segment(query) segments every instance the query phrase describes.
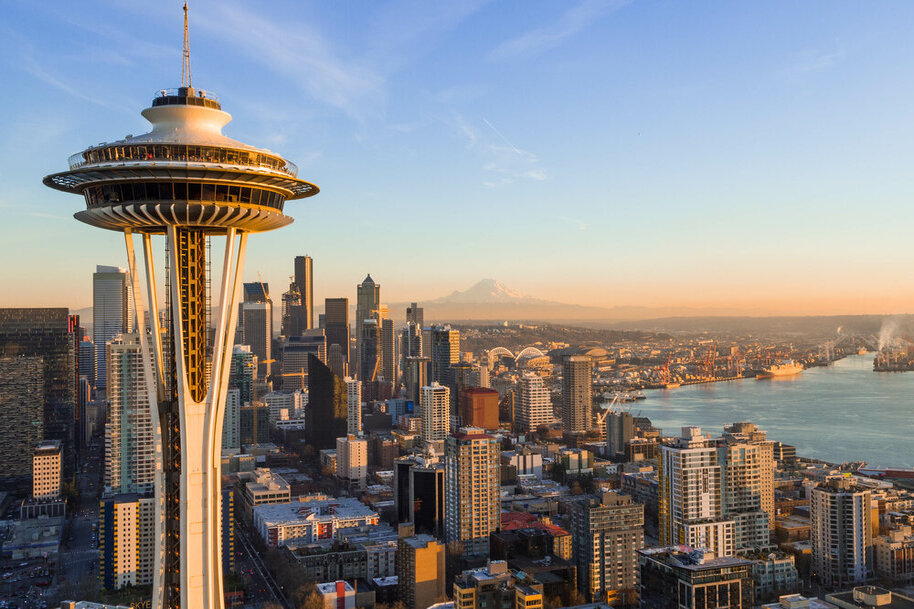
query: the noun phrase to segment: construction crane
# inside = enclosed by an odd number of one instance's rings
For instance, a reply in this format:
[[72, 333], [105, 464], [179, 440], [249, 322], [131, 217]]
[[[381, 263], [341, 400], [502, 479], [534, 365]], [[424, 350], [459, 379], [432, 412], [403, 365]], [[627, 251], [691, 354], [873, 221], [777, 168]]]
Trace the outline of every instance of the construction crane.
[[[600, 409], [601, 411], [596, 414], [596, 418], [598, 423], [601, 427], [605, 425], [605, 420], [607, 415], [612, 411], [619, 401], [620, 395], [616, 394], [608, 407], [604, 409]], [[618, 409], [621, 411], [621, 408]]]

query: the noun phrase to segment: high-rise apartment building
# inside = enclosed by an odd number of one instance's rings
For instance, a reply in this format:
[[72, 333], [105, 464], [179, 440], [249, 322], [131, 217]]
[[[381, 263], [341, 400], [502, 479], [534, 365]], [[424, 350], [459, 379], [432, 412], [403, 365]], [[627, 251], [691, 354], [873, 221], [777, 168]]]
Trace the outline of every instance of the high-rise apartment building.
[[227, 391], [223, 420], [222, 451], [236, 452], [241, 450], [240, 433], [240, 422], [241, 392], [239, 388], [234, 388]]
[[[357, 285], [356, 320], [356, 331], [357, 351], [359, 358], [359, 362], [363, 361], [362, 355], [363, 330], [363, 325], [367, 319], [376, 319], [378, 311], [380, 307], [380, 285], [375, 283], [369, 273], [363, 282]], [[361, 380], [366, 380], [363, 376]]]
[[553, 409], [550, 392], [539, 375], [532, 373], [524, 373], [518, 381], [515, 396], [515, 414], [514, 427], [516, 432], [520, 434], [529, 434], [535, 432], [540, 425], [548, 425], [554, 420]]
[[393, 320], [388, 318], [380, 319], [380, 376], [394, 387], [398, 387], [398, 365], [396, 349], [396, 337]]
[[438, 540], [426, 534], [399, 537], [396, 555], [396, 569], [398, 584], [398, 598], [409, 609], [424, 609], [446, 598], [445, 593], [445, 548]]
[[32, 498], [41, 501], [58, 499], [61, 493], [62, 475], [62, 454], [60, 442], [54, 440], [41, 442], [32, 454]]
[[107, 379], [106, 366], [106, 343], [121, 334], [132, 331], [133, 321], [131, 306], [131, 291], [126, 269], [116, 267], [98, 265], [93, 276], [93, 341], [96, 348], [97, 385], [103, 388]]
[[128, 586], [150, 585], [153, 581], [156, 540], [155, 498], [132, 494], [122, 494], [103, 499], [100, 504], [99, 523], [99, 576], [102, 588], [109, 590], [118, 590]]
[[239, 331], [240, 337], [235, 343], [251, 346], [251, 352], [258, 357], [258, 376], [265, 379], [272, 373], [272, 364], [268, 361], [272, 359], [272, 330], [273, 326], [272, 301], [269, 296], [268, 284], [258, 283], [244, 283], [244, 301], [239, 304]]
[[419, 357], [423, 355], [422, 348], [422, 330], [420, 326], [412, 322], [408, 322], [400, 334], [400, 350], [401, 366], [404, 376], [407, 372], [407, 362], [410, 357]]
[[120, 335], [107, 343], [107, 421], [105, 427], [105, 470], [104, 475], [105, 493], [109, 495], [152, 492], [156, 468], [154, 435], [151, 406], [149, 400], [148, 382], [153, 382], [145, 376], [139, 336], [134, 333]]
[[235, 345], [233, 349], [230, 367], [229, 382], [229, 389], [239, 389], [239, 399], [241, 405], [253, 402], [254, 398], [254, 389], [257, 378], [257, 357], [253, 354], [250, 345]]
[[460, 332], [448, 325], [443, 326], [434, 326], [431, 330], [431, 342], [429, 354], [431, 359], [430, 378], [431, 382], [438, 382], [443, 384], [448, 382], [448, 373], [450, 366], [460, 361]]
[[446, 498], [445, 521], [446, 538], [448, 543], [460, 544], [463, 556], [487, 556], [489, 551], [489, 534], [500, 527], [500, 445], [497, 439], [478, 428], [462, 428], [445, 440], [445, 494]]
[[638, 551], [644, 547], [644, 505], [632, 501], [631, 497], [613, 492], [605, 492], [600, 495], [575, 498], [572, 504], [571, 527], [574, 560], [576, 564], [579, 590], [589, 602], [604, 601], [611, 605], [634, 605], [637, 600], [638, 572]]
[[446, 439], [449, 430], [449, 418], [450, 406], [449, 389], [434, 381], [431, 385], [422, 387], [420, 403], [420, 426], [421, 436], [426, 445]]
[[348, 376], [343, 379], [346, 386], [347, 398], [347, 433], [350, 435], [362, 435], [362, 405], [361, 382]]
[[563, 403], [562, 416], [563, 429], [567, 433], [575, 433], [587, 431], [591, 427], [592, 411], [592, 382], [591, 378], [592, 360], [586, 356], [569, 356], [564, 359], [563, 365], [562, 398]]
[[294, 282], [298, 290], [300, 297], [302, 331], [314, 328], [313, 276], [313, 259], [309, 256], [296, 256], [294, 263]]
[[368, 473], [368, 439], [349, 434], [336, 439], [337, 477], [353, 488], [361, 489], [365, 487]]
[[812, 489], [810, 496], [810, 516], [811, 574], [825, 587], [839, 589], [861, 584], [867, 581], [873, 574], [873, 542], [871, 516], [872, 504], [872, 491], [849, 478], [837, 477], [828, 480]]
[[16, 479], [26, 482], [31, 472], [31, 451], [43, 439], [44, 425], [45, 381], [45, 361], [40, 357], [0, 357], [0, 460], [3, 464], [0, 480], [5, 482]]
[[714, 441], [702, 435], [699, 427], [683, 427], [681, 436], [671, 444], [661, 446], [659, 462], [659, 511], [660, 543], [665, 546], [683, 544], [712, 551], [718, 556], [731, 556], [734, 552], [734, 522], [723, 518], [721, 494], [721, 469]]
[[311, 355], [309, 361], [309, 376], [308, 380], [309, 400], [306, 410], [306, 421], [305, 432], [308, 443], [318, 450], [335, 448], [335, 438], [347, 435], [348, 419], [348, 401], [346, 383], [315, 356]]
[[721, 468], [721, 493], [723, 518], [734, 521], [734, 545], [737, 552], [765, 551], [771, 547], [771, 534], [774, 522], [774, 484], [773, 480], [774, 464], [772, 443], [765, 441], [765, 432], [760, 432], [752, 423], [738, 423], [725, 428], [725, 433], [717, 443], [718, 461]]
[[[349, 298], [326, 298], [325, 303], [324, 325], [328, 354], [334, 344], [339, 345], [342, 356], [348, 368], [351, 364], [350, 346], [349, 311]], [[340, 373], [336, 372], [340, 376], [346, 376]]]

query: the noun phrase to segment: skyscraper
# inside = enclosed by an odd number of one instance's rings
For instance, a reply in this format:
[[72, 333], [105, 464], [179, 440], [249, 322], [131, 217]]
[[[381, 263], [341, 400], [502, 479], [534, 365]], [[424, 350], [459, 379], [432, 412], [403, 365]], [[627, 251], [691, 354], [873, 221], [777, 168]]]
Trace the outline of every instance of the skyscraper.
[[17, 357], [0, 357], [0, 460], [3, 464], [0, 480], [5, 483], [13, 482], [26, 483], [31, 472], [31, 451], [43, 439], [44, 431], [45, 375], [45, 361], [39, 356], [19, 356]]
[[460, 335], [459, 330], [453, 329], [448, 325], [443, 326], [434, 326], [431, 331], [431, 348], [430, 353], [431, 361], [430, 378], [431, 382], [447, 383], [450, 366], [460, 361]]
[[[66, 308], [0, 308], [0, 357], [14, 358], [7, 365], [10, 382], [15, 382], [15, 367], [18, 362], [26, 366], [19, 374], [25, 376], [34, 366], [28, 358], [35, 357], [43, 359], [43, 375], [39, 378], [43, 385], [43, 400], [28, 405], [25, 411], [31, 413], [34, 407], [43, 409], [42, 423], [43, 432], [37, 439], [61, 440], [63, 452], [64, 477], [69, 478], [75, 470], [76, 431], [79, 427], [78, 396], [78, 340], [82, 335], [77, 316], [70, 316]], [[31, 439], [24, 455], [30, 454], [34, 443]], [[5, 407], [0, 401], [0, 409]]]
[[270, 361], [272, 357], [272, 325], [273, 321], [272, 306], [267, 284], [257, 283], [244, 283], [244, 301], [239, 304], [239, 312], [240, 338], [237, 342], [241, 344], [250, 346], [252, 352], [258, 359], [258, 377], [265, 379], [270, 376], [272, 369]]
[[398, 364], [396, 354], [396, 337], [393, 320], [388, 318], [381, 319], [380, 336], [380, 342], [381, 376], [395, 388], [398, 386]]
[[346, 386], [347, 398], [347, 433], [351, 435], [361, 435], [362, 431], [362, 411], [361, 382], [348, 376], [343, 379]]
[[626, 444], [634, 437], [634, 424], [633, 417], [630, 412], [622, 411], [606, 413], [605, 428], [608, 457], [614, 457], [624, 453]]
[[[362, 283], [357, 285], [356, 322], [356, 332], [357, 350], [361, 363], [362, 359], [363, 325], [366, 320], [374, 318], [380, 306], [380, 285], [376, 284], [369, 274]], [[366, 380], [363, 376], [361, 380]]]
[[93, 276], [93, 339], [96, 349], [96, 364], [97, 386], [102, 389], [107, 381], [106, 366], [106, 343], [120, 334], [132, 331], [131, 300], [127, 270], [116, 267], [98, 265]]
[[348, 298], [326, 298], [325, 305], [324, 324], [328, 354], [334, 344], [339, 345], [341, 349], [341, 354], [348, 368], [351, 362], [350, 355], [349, 303]]
[[682, 434], [673, 444], [661, 446], [659, 462], [659, 524], [661, 545], [684, 545], [711, 550], [718, 556], [731, 556], [734, 552], [734, 522], [722, 518], [721, 485], [721, 470], [713, 440], [702, 435], [699, 427], [682, 427]]
[[308, 354], [314, 355], [323, 362], [327, 363], [326, 341], [323, 329], [312, 329], [303, 331], [300, 335], [284, 337], [282, 344], [282, 375], [280, 384], [282, 391], [289, 392], [297, 390], [303, 390], [307, 388], [308, 367]]
[[300, 289], [294, 281], [290, 283], [289, 290], [282, 295], [281, 328], [281, 334], [285, 337], [297, 337], [303, 332], [304, 320], [302, 303]]
[[232, 352], [228, 382], [228, 387], [239, 390], [240, 406], [254, 401], [254, 388], [257, 377], [257, 359], [248, 345], [235, 345]]
[[94, 341], [89, 340], [81, 340], [79, 343], [78, 353], [79, 367], [79, 376], [84, 377], [91, 387], [96, 387], [97, 361]]
[[[229, 363], [248, 234], [280, 228], [293, 220], [282, 213], [286, 201], [316, 195], [317, 187], [297, 177], [297, 166], [271, 152], [245, 145], [222, 134], [222, 129], [231, 119], [214, 95], [192, 87], [185, 11], [185, 49], [181, 88], [161, 90], [143, 114], [153, 125], [150, 133], [88, 148], [72, 158], [69, 170], [44, 177], [46, 186], [85, 197], [86, 209], [76, 214], [77, 219], [94, 226], [123, 233], [138, 319], [144, 319], [139, 276], [136, 272], [134, 234], [142, 235], [146, 272], [147, 299], [153, 328], [151, 346], [145, 332], [139, 332], [148, 378], [156, 378], [156, 394], [164, 398], [156, 407], [161, 429], [162, 467], [156, 486], [156, 516], [164, 549], [155, 556], [152, 606], [219, 609], [223, 606], [221, 488], [219, 445]], [[161, 342], [151, 235], [165, 233], [169, 258], [167, 313], [172, 329]], [[209, 315], [208, 238], [214, 236], [226, 238], [222, 279], [214, 283], [217, 307], [212, 345], [207, 320]]]
[[422, 609], [430, 606], [445, 597], [445, 548], [438, 540], [426, 534], [399, 537], [396, 555], [396, 569], [398, 585], [398, 597], [405, 605], [406, 609]]
[[414, 301], [406, 310], [406, 322], [414, 324], [421, 329], [424, 325], [424, 309], [420, 307]]
[[500, 501], [500, 446], [497, 439], [478, 428], [461, 428], [458, 432], [447, 437], [445, 444], [445, 494], [446, 498], [445, 523], [447, 542], [461, 544], [463, 556], [486, 556], [489, 551], [489, 534], [500, 527], [501, 506]]
[[824, 587], [840, 589], [860, 584], [871, 578], [873, 570], [873, 542], [871, 525], [872, 491], [847, 478], [835, 477], [812, 489], [810, 496], [810, 519], [811, 573]]
[[586, 356], [569, 356], [564, 359], [563, 366], [562, 395], [563, 404], [562, 415], [563, 430], [567, 433], [575, 433], [587, 431], [591, 427], [592, 409], [592, 386], [591, 373], [592, 363], [590, 358]]
[[300, 295], [301, 305], [301, 318], [303, 322], [302, 330], [309, 330], [314, 328], [313, 318], [314, 314], [313, 291], [313, 262], [311, 256], [296, 256], [294, 263], [294, 282], [298, 289]]
[[449, 416], [450, 408], [449, 389], [433, 381], [431, 385], [422, 387], [420, 403], [421, 436], [426, 445], [446, 439], [449, 429]]
[[361, 324], [361, 329], [360, 342], [358, 351], [360, 364], [359, 373], [359, 378], [364, 382], [376, 381], [379, 375], [381, 367], [380, 338], [381, 333], [378, 320], [373, 318], [363, 320]]
[[306, 409], [306, 421], [305, 432], [307, 440], [316, 450], [335, 448], [335, 438], [347, 435], [348, 419], [348, 402], [346, 384], [315, 356], [309, 354], [309, 375], [308, 379], [309, 395], [308, 407]]
[[110, 340], [107, 345], [107, 421], [105, 427], [105, 464], [104, 481], [106, 496], [126, 493], [148, 494], [154, 490], [154, 474], [156, 470], [152, 412], [148, 385], [152, 380], [146, 378], [139, 337], [136, 333], [127, 333]]
[[397, 459], [394, 464], [394, 478], [395, 500], [398, 522], [413, 524], [416, 533], [425, 533], [444, 539], [445, 505], [445, 465], [435, 457], [414, 454]]
[[222, 451], [239, 451], [241, 447], [240, 434], [240, 413], [241, 403], [240, 390], [236, 388], [227, 390], [226, 404], [224, 413], [222, 437]]
[[61, 448], [59, 441], [53, 440], [41, 442], [34, 451], [32, 459], [32, 498], [39, 500], [56, 500], [61, 496], [62, 477]]
[[405, 382], [407, 394], [407, 399], [413, 401], [414, 404], [421, 404], [422, 387], [429, 385], [429, 371], [430, 359], [427, 357], [408, 357], [406, 363], [405, 378]]
[[613, 492], [604, 492], [598, 496], [587, 496], [575, 499], [572, 504], [571, 523], [572, 543], [578, 578], [578, 589], [590, 603], [603, 600], [612, 605], [634, 605], [637, 600], [638, 574], [638, 551], [644, 547], [644, 505], [633, 502], [631, 497]]
[[554, 418], [550, 392], [545, 386], [542, 377], [533, 373], [524, 373], [518, 381], [515, 397], [515, 417], [514, 426], [517, 433], [528, 434], [535, 432], [538, 426], [550, 424]]

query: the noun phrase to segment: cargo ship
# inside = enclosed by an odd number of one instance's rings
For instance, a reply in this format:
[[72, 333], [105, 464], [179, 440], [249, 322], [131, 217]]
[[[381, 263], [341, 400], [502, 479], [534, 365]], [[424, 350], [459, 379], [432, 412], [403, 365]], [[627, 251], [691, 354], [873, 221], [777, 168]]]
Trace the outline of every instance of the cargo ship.
[[803, 371], [803, 366], [791, 360], [786, 360], [763, 369], [757, 374], [757, 379], [763, 379], [796, 375]]

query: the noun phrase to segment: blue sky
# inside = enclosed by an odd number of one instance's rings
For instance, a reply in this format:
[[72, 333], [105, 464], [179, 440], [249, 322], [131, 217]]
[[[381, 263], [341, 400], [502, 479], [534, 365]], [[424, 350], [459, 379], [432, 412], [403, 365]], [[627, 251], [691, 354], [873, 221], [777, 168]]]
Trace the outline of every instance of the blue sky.
[[[491, 276], [531, 296], [584, 304], [713, 307], [752, 312], [839, 313], [911, 311], [914, 294], [911, 247], [914, 144], [914, 5], [904, 2], [721, 3], [660, 1], [478, 2], [228, 2], [191, 3], [191, 48], [194, 85], [217, 92], [234, 119], [224, 131], [232, 137], [279, 152], [299, 164], [301, 176], [321, 186], [319, 196], [286, 205], [295, 222], [290, 228], [251, 238], [247, 266], [250, 281], [258, 269], [277, 293], [285, 288], [295, 254], [314, 256], [316, 296], [355, 296], [355, 284], [371, 271], [387, 302], [430, 299]], [[181, 1], [160, 2], [3, 3], [0, 116], [2, 120], [0, 203], [4, 290], [0, 306], [91, 304], [91, 274], [95, 264], [125, 264], [122, 238], [72, 220], [82, 201], [41, 186], [42, 176], [65, 168], [67, 156], [87, 146], [147, 130], [140, 113], [158, 89], [180, 84]]]

